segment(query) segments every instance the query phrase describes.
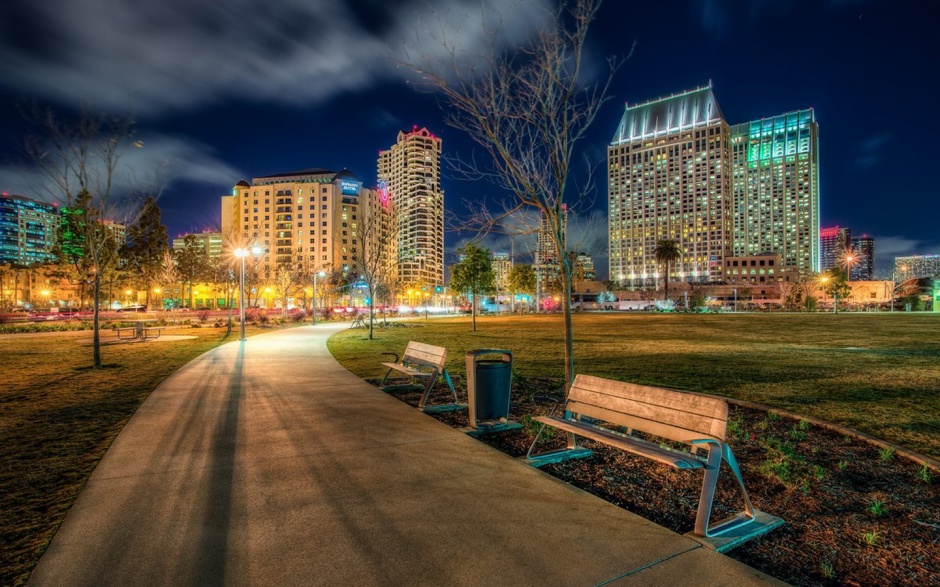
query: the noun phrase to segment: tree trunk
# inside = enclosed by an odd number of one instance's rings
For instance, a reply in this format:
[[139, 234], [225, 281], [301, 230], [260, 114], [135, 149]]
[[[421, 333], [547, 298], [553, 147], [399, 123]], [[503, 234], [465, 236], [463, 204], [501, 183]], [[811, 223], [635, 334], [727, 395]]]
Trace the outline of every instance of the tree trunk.
[[668, 304], [668, 295], [669, 263], [668, 259], [665, 263], [664, 291], [664, 302]]
[[562, 303], [564, 319], [565, 337], [565, 398], [568, 394], [573, 383], [574, 375], [573, 332], [573, 327], [571, 305], [572, 283], [572, 273], [570, 261], [563, 257], [562, 266], [562, 282], [563, 296]]
[[368, 339], [373, 341], [374, 315], [374, 291], [370, 290], [369, 297], [369, 330]]
[[472, 324], [472, 331], [476, 332], [476, 312], [477, 296], [471, 291], [471, 302]]
[[100, 346], [99, 301], [100, 303], [100, 274], [96, 273], [92, 283], [93, 291], [93, 298], [94, 302], [93, 307], [93, 365], [96, 370], [102, 368]]

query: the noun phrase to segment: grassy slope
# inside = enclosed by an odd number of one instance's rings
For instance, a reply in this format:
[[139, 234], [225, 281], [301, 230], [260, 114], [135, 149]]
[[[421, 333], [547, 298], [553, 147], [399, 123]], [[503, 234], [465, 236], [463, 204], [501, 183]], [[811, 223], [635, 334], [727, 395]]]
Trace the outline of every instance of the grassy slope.
[[[580, 372], [634, 382], [710, 393], [759, 402], [847, 425], [940, 459], [940, 314], [766, 314], [708, 315], [662, 314], [644, 315], [584, 314], [575, 316], [575, 370]], [[414, 321], [414, 327], [378, 331], [374, 342], [366, 340], [361, 330], [346, 331], [331, 338], [330, 350], [345, 366], [362, 377], [381, 376], [380, 351], [402, 351], [409, 339], [447, 347], [449, 355], [448, 368], [451, 373], [463, 374], [465, 351], [480, 348], [506, 348], [513, 351], [516, 371], [525, 376], [562, 377], [562, 317], [554, 316], [486, 317], [478, 320], [478, 332], [470, 332], [469, 318]]]
[[91, 339], [91, 331], [79, 332], [1, 336], [0, 342], [0, 495], [0, 585], [20, 584], [25, 580], [97, 463], [123, 426], [153, 389], [172, 372], [202, 353], [223, 343], [237, 339], [237, 331], [225, 339], [225, 330], [212, 328], [180, 330], [169, 328], [164, 333], [194, 335], [197, 339], [136, 344], [107, 345], [102, 348], [104, 370], [91, 371], [92, 348], [79, 342]]

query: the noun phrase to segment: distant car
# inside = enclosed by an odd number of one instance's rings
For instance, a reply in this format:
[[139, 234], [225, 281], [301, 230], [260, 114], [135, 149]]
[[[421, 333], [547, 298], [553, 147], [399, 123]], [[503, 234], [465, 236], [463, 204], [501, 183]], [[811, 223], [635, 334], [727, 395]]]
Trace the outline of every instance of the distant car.
[[119, 312], [146, 312], [148, 306], [144, 305], [131, 305], [124, 307], [117, 310]]
[[31, 310], [26, 308], [16, 308], [11, 311], [14, 313], [18, 313], [31, 314], [35, 313]]

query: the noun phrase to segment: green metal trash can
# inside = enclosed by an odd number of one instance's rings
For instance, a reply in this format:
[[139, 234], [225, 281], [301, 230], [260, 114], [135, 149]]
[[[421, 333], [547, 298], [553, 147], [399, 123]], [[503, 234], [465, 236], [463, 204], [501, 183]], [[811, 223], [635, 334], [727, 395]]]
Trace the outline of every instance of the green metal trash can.
[[508, 420], [512, 372], [512, 351], [500, 349], [479, 349], [466, 353], [466, 365], [470, 426], [475, 429], [479, 429], [482, 422], [495, 421], [505, 424]]

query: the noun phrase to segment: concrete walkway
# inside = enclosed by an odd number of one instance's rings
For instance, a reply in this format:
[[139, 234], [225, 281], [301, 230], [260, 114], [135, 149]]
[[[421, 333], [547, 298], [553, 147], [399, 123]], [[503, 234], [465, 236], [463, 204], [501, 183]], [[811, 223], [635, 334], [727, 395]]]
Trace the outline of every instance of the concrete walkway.
[[141, 406], [99, 464], [31, 578], [32, 585], [195, 585], [559, 585], [741, 585], [778, 583], [752, 569], [516, 461], [382, 393], [342, 368], [327, 352], [325, 341], [338, 327], [317, 326], [291, 329], [232, 343], [201, 356], [166, 380]]

